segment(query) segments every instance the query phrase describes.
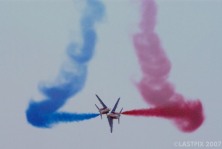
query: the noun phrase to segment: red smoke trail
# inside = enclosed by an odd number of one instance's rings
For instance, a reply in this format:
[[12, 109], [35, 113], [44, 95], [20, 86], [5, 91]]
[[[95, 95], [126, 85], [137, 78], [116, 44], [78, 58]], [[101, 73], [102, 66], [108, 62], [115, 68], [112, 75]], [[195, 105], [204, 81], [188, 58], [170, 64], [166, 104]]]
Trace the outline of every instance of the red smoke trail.
[[202, 124], [203, 120], [202, 110], [202, 106], [201, 102], [197, 100], [198, 101], [191, 101], [185, 102], [178, 104], [173, 104], [169, 105], [161, 106], [156, 107], [147, 109], [139, 109], [128, 111], [123, 112], [122, 114], [126, 115], [139, 116], [145, 116], [149, 117], [153, 116], [158, 117], [173, 119], [174, 121], [177, 125], [180, 130], [187, 132], [191, 132], [195, 130]]
[[180, 94], [175, 91], [173, 85], [167, 80], [171, 67], [170, 61], [168, 59], [161, 45], [160, 40], [155, 30], [157, 9], [156, 5], [154, 0], [143, 0], [141, 5], [142, 9], [142, 19], [139, 25], [140, 25], [141, 32], [134, 35], [133, 38], [134, 44], [140, 65], [142, 73], [142, 78], [136, 85], [141, 94], [143, 98], [147, 103], [152, 105], [156, 107], [151, 109], [143, 110], [136, 110], [125, 112], [123, 113], [132, 115], [161, 116], [167, 118], [176, 118], [176, 123], [181, 130], [188, 132], [192, 131], [198, 128], [202, 123], [204, 119], [201, 102], [197, 100], [198, 101], [187, 102], [185, 98]]

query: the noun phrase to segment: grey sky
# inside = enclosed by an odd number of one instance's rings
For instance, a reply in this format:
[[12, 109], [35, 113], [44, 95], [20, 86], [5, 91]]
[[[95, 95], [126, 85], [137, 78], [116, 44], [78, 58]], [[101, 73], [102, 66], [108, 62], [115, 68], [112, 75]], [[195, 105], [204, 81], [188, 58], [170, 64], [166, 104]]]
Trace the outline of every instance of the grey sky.
[[[122, 116], [120, 125], [114, 122], [114, 133], [110, 134], [106, 117], [101, 121], [99, 117], [95, 119], [78, 123], [61, 124], [51, 129], [41, 129], [33, 127], [26, 122], [25, 111], [31, 98], [38, 100], [42, 99], [42, 95], [38, 91], [37, 87], [39, 82], [49, 80], [53, 81], [65, 59], [65, 49], [70, 40], [78, 40], [78, 27], [79, 11], [82, 6], [80, 2], [68, 0], [27, 1], [5, 0], [0, 0], [0, 85], [1, 93], [0, 116], [1, 120], [0, 127], [0, 148], [4, 149], [21, 148], [43, 149], [50, 148], [58, 149], [63, 148], [101, 148], [105, 146], [109, 149], [114, 148], [126, 148], [130, 149], [141, 148], [165, 148], [169, 149], [176, 148], [173, 143], [177, 141], [197, 140], [202, 141], [222, 141], [222, 136], [220, 132], [222, 128], [221, 105], [222, 63], [221, 54], [222, 44], [220, 40], [222, 39], [222, 0], [158, 0], [158, 20], [157, 31], [161, 39], [164, 48], [172, 64], [172, 68], [169, 79], [173, 82], [177, 91], [190, 99], [200, 99], [204, 106], [206, 121], [198, 130], [192, 133], [182, 133], [168, 120], [156, 118], [139, 118]], [[112, 107], [118, 97], [122, 97], [119, 106], [125, 109], [148, 107], [142, 99], [130, 80], [139, 77], [139, 68], [130, 36], [137, 30], [137, 23], [139, 19], [139, 9], [136, 0], [104, 0], [106, 8], [106, 15], [102, 22], [97, 25], [98, 41], [94, 57], [90, 63], [88, 76], [85, 88], [76, 96], [69, 100], [62, 110], [73, 112], [98, 112], [94, 105], [98, 102], [94, 94], [97, 93], [106, 103]]]

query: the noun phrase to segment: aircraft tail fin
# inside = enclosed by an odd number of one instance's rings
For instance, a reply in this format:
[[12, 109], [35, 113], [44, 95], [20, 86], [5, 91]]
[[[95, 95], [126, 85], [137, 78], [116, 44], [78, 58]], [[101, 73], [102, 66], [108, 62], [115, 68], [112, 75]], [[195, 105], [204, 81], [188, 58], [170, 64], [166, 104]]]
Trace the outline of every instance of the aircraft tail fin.
[[120, 118], [123, 108], [122, 108], [119, 113], [120, 114], [118, 120], [118, 124], [120, 124]]
[[120, 111], [120, 114], [122, 114], [123, 107]]
[[95, 104], [96, 107], [99, 111], [101, 119], [102, 119], [102, 115], [98, 106]]
[[95, 103], [96, 108], [99, 110], [99, 108]]

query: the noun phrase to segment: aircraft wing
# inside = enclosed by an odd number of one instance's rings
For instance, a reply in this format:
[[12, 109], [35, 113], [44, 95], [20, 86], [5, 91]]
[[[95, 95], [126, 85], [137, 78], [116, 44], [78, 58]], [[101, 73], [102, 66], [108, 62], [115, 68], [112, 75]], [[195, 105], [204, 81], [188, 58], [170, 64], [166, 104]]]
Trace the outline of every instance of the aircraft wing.
[[97, 94], [96, 96], [103, 107], [103, 108], [107, 108], [107, 107], [99, 97]]
[[112, 133], [113, 127], [113, 119], [109, 117], [107, 117], [109, 124], [111, 133]]
[[119, 97], [116, 103], [111, 112], [111, 113], [115, 112], [116, 109], [120, 99]]

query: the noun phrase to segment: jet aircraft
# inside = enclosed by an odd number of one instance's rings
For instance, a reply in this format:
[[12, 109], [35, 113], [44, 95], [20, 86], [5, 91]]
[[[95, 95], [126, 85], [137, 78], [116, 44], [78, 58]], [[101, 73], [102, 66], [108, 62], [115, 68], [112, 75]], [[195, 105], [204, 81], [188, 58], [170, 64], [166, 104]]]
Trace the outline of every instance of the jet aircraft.
[[119, 97], [111, 112], [107, 114], [107, 118], [109, 123], [111, 134], [113, 130], [113, 119], [118, 119], [118, 123], [120, 123], [120, 118], [123, 108], [119, 111], [121, 112], [115, 112], [116, 109], [118, 105], [120, 99]]
[[102, 120], [102, 116], [103, 114], [107, 114], [111, 111], [110, 110], [103, 102], [99, 97], [97, 94], [96, 96], [103, 107], [101, 108], [99, 108], [95, 103], [96, 108], [100, 111], [99, 112]]

